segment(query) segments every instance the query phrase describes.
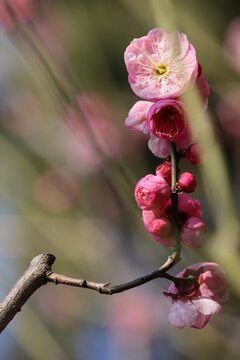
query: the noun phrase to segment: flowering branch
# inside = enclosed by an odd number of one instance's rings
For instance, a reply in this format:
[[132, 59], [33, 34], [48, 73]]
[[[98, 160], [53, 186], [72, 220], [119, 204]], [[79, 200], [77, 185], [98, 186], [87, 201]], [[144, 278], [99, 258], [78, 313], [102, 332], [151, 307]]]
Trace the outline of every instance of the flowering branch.
[[144, 284], [156, 278], [165, 278], [175, 282], [176, 281], [180, 280], [166, 273], [170, 269], [178, 262], [177, 253], [173, 251], [173, 254], [169, 256], [166, 262], [160, 267], [151, 273], [143, 276], [132, 281], [116, 286], [110, 286], [110, 283], [99, 283], [81, 279], [77, 279], [54, 273], [51, 268], [51, 267], [55, 260], [55, 256], [50, 254], [41, 254], [35, 257], [31, 262], [29, 266], [21, 277], [5, 297], [0, 304], [0, 334], [4, 329], [15, 316], [30, 297], [37, 289], [49, 282], [53, 282], [54, 283], [85, 288], [99, 292], [101, 294], [111, 295], [119, 293]]

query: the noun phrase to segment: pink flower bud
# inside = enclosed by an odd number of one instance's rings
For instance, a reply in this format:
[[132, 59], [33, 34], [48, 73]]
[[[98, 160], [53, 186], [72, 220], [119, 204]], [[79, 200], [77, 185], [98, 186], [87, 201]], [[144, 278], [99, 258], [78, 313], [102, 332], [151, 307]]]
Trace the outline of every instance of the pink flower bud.
[[150, 226], [149, 231], [152, 234], [157, 236], [161, 238], [165, 237], [169, 235], [171, 229], [171, 225], [169, 220], [165, 218], [157, 218], [153, 220]]
[[143, 210], [142, 213], [142, 217], [145, 228], [149, 231], [150, 226], [154, 219], [161, 217], [163, 214], [163, 213], [162, 209], [159, 209], [157, 208], [153, 210]]
[[188, 147], [185, 153], [185, 156], [188, 161], [195, 165], [197, 165], [201, 163], [202, 162], [200, 156], [200, 149], [201, 151], [199, 144], [193, 144], [189, 147]]
[[182, 228], [181, 235], [181, 240], [183, 244], [192, 248], [196, 249], [200, 248], [204, 239], [204, 235], [206, 232], [206, 226], [204, 222], [199, 218], [195, 217], [190, 217], [183, 226]]
[[135, 189], [135, 198], [138, 205], [141, 209], [146, 210], [151, 210], [155, 208], [162, 208], [167, 200], [170, 198], [170, 191], [169, 186], [163, 177], [150, 174], [147, 175], [138, 182]]
[[171, 173], [172, 175], [171, 167], [171, 163], [167, 161], [166, 160], [163, 164], [159, 165], [156, 169], [156, 175], [162, 176], [167, 182], [170, 186], [171, 182]]
[[167, 296], [172, 298], [172, 305], [169, 312], [169, 321], [176, 327], [181, 329], [188, 326], [198, 329], [203, 328], [208, 322], [213, 314], [217, 313], [221, 310], [221, 306], [228, 298], [228, 287], [225, 275], [223, 269], [216, 263], [207, 263], [202, 262], [202, 263], [193, 264], [181, 272], [177, 276], [178, 278], [192, 276], [197, 277], [197, 283], [189, 283], [187, 287], [181, 280], [177, 286], [172, 282], [167, 293], [163, 293]]
[[181, 175], [179, 180], [178, 183], [180, 190], [188, 193], [193, 192], [194, 192], [195, 188], [196, 188], [197, 182], [194, 175], [188, 172], [186, 172]]
[[183, 103], [177, 100], [169, 99], [164, 99], [156, 102], [150, 109], [147, 116], [147, 125], [150, 131], [157, 137], [161, 139], [170, 140], [174, 142], [178, 142], [182, 141], [188, 137], [189, 133], [187, 124], [187, 120]]
[[[184, 224], [188, 218], [193, 217], [202, 218], [200, 201], [197, 199], [195, 200], [186, 194], [181, 193], [179, 194], [178, 195], [178, 220], [180, 225]], [[165, 215], [170, 218], [171, 218], [172, 211], [171, 204], [171, 198], [165, 205], [163, 210]]]

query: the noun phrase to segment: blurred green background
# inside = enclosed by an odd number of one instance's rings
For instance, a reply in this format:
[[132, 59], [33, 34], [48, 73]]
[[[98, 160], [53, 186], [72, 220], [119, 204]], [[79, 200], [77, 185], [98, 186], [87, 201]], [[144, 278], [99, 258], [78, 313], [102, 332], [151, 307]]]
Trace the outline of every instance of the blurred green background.
[[128, 83], [123, 54], [131, 40], [145, 35], [151, 28], [158, 27], [185, 32], [196, 49], [198, 59], [210, 86], [209, 110], [193, 126], [199, 139], [207, 147], [207, 157], [203, 166], [195, 167], [182, 160], [181, 171], [192, 171], [198, 179], [198, 186], [194, 196], [201, 201], [204, 220], [209, 228], [202, 250], [182, 249], [182, 261], [171, 272], [175, 274], [184, 267], [198, 261], [215, 261], [225, 268], [230, 287], [230, 299], [220, 314], [212, 318], [208, 325], [200, 331], [188, 328], [179, 331], [170, 325], [167, 317], [170, 301], [161, 294], [169, 286], [166, 280], [156, 280], [139, 288], [109, 297], [87, 290], [49, 284], [36, 292], [0, 337], [1, 360], [38, 360], [102, 360], [212, 359], [227, 360], [239, 359], [240, 327], [239, 241], [240, 175], [240, 76], [240, 24], [239, 1], [141, 0], [50, 0], [36, 2], [30, 21], [10, 31], [2, 28], [0, 34], [0, 220], [1, 224], [0, 241], [0, 293], [3, 298], [33, 257], [42, 252], [50, 252], [56, 256], [55, 271], [67, 275], [101, 282], [122, 283], [151, 271], [163, 263], [170, 251], [152, 240], [145, 230], [134, 197], [134, 186], [140, 178], [153, 171], [162, 162], [148, 150], [146, 137], [125, 128], [124, 122], [129, 110], [137, 100]]

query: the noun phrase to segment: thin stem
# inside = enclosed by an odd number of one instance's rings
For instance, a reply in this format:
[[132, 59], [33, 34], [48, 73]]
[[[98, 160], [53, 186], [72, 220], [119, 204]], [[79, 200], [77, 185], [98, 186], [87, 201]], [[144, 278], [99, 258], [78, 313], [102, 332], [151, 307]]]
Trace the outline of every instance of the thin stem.
[[181, 248], [181, 242], [179, 229], [178, 224], [178, 195], [176, 185], [177, 181], [178, 163], [178, 157], [176, 147], [176, 143], [172, 142], [170, 142], [171, 154], [171, 167], [172, 171], [171, 192], [172, 214], [172, 235], [174, 239], [174, 250], [177, 254], [177, 257], [180, 258]]
[[169, 256], [166, 262], [162, 266], [151, 273], [126, 283], [120, 285], [114, 286], [110, 286], [110, 283], [99, 283], [86, 280], [73, 278], [63, 275], [52, 272], [47, 273], [46, 276], [48, 282], [52, 282], [56, 284], [60, 284], [73, 286], [86, 288], [97, 291], [102, 294], [111, 295], [119, 293], [142, 285], [154, 279], [159, 278], [165, 278], [175, 282], [176, 278], [166, 273], [170, 269], [180, 260], [177, 259], [177, 255], [175, 252], [170, 256]]

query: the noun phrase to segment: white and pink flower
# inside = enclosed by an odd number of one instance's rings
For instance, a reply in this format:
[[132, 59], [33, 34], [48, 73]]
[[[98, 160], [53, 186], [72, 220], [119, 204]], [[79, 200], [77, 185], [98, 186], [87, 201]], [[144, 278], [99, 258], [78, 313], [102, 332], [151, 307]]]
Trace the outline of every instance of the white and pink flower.
[[222, 307], [221, 305], [228, 299], [228, 287], [225, 275], [223, 270], [217, 263], [199, 262], [188, 267], [178, 274], [176, 278], [187, 277], [195, 277], [195, 281], [180, 280], [179, 282], [170, 284], [168, 291], [165, 295], [172, 298], [172, 305], [169, 312], [169, 320], [172, 324], [174, 326], [181, 329], [187, 326], [198, 329], [203, 328], [208, 322], [212, 316], [220, 311]]
[[175, 98], [179, 96], [185, 91], [187, 87], [195, 82], [198, 74], [198, 64], [194, 47], [188, 40], [185, 34], [177, 32], [171, 33], [162, 29], [155, 28], [149, 32], [146, 36], [133, 40], [127, 48], [124, 55], [126, 65], [129, 75], [128, 79], [131, 87], [137, 96], [147, 100], [156, 101], [160, 99], [171, 98]]

